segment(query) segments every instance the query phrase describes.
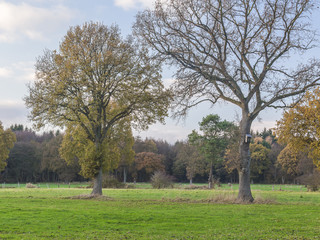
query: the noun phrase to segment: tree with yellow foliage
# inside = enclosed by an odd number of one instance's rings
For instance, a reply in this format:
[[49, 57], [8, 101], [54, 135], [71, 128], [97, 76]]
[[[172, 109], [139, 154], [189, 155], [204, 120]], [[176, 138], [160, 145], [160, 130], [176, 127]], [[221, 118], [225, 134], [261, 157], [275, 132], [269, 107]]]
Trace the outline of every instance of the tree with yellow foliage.
[[9, 129], [5, 130], [4, 129], [1, 122], [0, 123], [0, 171], [4, 170], [7, 164], [6, 160], [9, 156], [10, 149], [13, 148], [14, 144], [16, 141], [16, 137], [14, 133]]
[[101, 145], [99, 150], [97, 152], [95, 144], [86, 137], [86, 133], [79, 125], [75, 126], [69, 125], [64, 136], [59, 152], [62, 158], [66, 160], [68, 164], [72, 164], [77, 157], [81, 169], [80, 174], [85, 177], [94, 179], [94, 187], [102, 187], [95, 176], [97, 171], [101, 172], [101, 173], [116, 169], [120, 161], [126, 159], [127, 162], [133, 162], [134, 158], [134, 151], [132, 150], [133, 142], [133, 138], [129, 119], [123, 119], [117, 122], [108, 133]]
[[[312, 158], [315, 165], [320, 169], [320, 87], [311, 92], [307, 92], [303, 99], [296, 105], [288, 111], [284, 112], [283, 117], [280, 121], [277, 122], [277, 126], [276, 133], [278, 137], [280, 143], [287, 144], [286, 148], [286, 152], [290, 152], [290, 155], [293, 156], [297, 154], [301, 151], [306, 152], [310, 158]], [[295, 160], [295, 157], [291, 158]]]
[[[27, 107], [32, 109], [30, 117], [36, 124], [37, 129], [49, 124], [61, 127], [67, 127], [66, 137], [73, 148], [71, 153], [81, 157], [82, 173], [94, 179], [93, 195], [102, 195], [102, 175], [103, 169], [116, 167], [119, 155], [115, 140], [117, 125], [124, 119], [130, 119], [131, 126], [141, 129], [146, 129], [148, 125], [158, 121], [164, 121], [171, 96], [170, 92], [164, 89], [161, 79], [161, 65], [159, 60], [149, 58], [148, 51], [135, 42], [131, 36], [126, 39], [121, 38], [119, 28], [115, 26], [109, 27], [99, 23], [90, 22], [80, 26], [71, 27], [62, 41], [58, 50], [51, 51], [47, 50], [36, 62], [36, 81], [29, 86], [29, 94], [25, 99]], [[65, 158], [69, 159], [69, 155], [65, 153]]]

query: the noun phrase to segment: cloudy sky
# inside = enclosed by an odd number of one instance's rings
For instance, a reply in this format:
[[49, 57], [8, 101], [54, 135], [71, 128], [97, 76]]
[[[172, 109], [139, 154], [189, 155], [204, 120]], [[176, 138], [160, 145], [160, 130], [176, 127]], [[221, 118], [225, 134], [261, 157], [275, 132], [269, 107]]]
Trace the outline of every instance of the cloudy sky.
[[[32, 0], [0, 0], [0, 120], [6, 128], [15, 123], [26, 125], [30, 127], [33, 124], [27, 120], [28, 111], [24, 105], [23, 98], [27, 93], [27, 84], [34, 80], [34, 65], [37, 57], [41, 55], [45, 49], [57, 49], [61, 40], [70, 26], [80, 25], [87, 21], [98, 21], [108, 25], [115, 23], [119, 25], [123, 35], [128, 35], [131, 31], [131, 27], [135, 19], [137, 12], [142, 10], [147, 7], [152, 7], [152, 0]], [[236, 121], [239, 115], [239, 111], [231, 106], [223, 103], [212, 108], [208, 105], [204, 104], [192, 110], [185, 120], [178, 122], [168, 117], [165, 126], [158, 124], [151, 126], [148, 132], [135, 133], [144, 137], [148, 136], [151, 137], [164, 139], [170, 142], [185, 138], [192, 130], [197, 128], [198, 124], [203, 117], [211, 113], [220, 115], [224, 119], [231, 121]], [[256, 121], [253, 126], [254, 129], [263, 129], [264, 126], [268, 128], [274, 126], [275, 121], [281, 117], [281, 112], [267, 111], [260, 116], [261, 121]], [[164, 70], [163, 78], [166, 83], [172, 81], [171, 74], [169, 70]]]

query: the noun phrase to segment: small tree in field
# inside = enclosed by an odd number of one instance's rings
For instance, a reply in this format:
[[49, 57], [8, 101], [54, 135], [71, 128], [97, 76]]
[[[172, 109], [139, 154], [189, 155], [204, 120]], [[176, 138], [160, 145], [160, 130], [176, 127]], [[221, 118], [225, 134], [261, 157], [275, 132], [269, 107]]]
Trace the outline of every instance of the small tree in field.
[[250, 185], [250, 164], [249, 141], [245, 141], [246, 135], [250, 133], [252, 122], [256, 119], [260, 112], [269, 107], [278, 108], [283, 108], [299, 101], [303, 95], [305, 91], [319, 84], [320, 68], [319, 60], [312, 59], [293, 66], [288, 63], [291, 55], [298, 53], [303, 54], [314, 47], [315, 37], [316, 32], [311, 29], [308, 20], [310, 12], [317, 2], [312, 0], [165, 0], [157, 0], [154, 9], [146, 10], [138, 14], [134, 29], [136, 35], [140, 36], [143, 41], [155, 51], [157, 58], [177, 67], [176, 80], [172, 87], [175, 93], [176, 116], [185, 116], [190, 108], [202, 102], [207, 101], [214, 104], [221, 100], [238, 106], [241, 112], [241, 117], [239, 135], [239, 186], [238, 201], [253, 201]]
[[132, 134], [131, 129], [128, 129], [128, 131], [124, 138], [118, 144], [118, 146], [121, 150], [119, 166], [123, 168], [123, 183], [126, 184], [127, 178], [127, 172], [130, 166], [134, 161], [135, 152], [134, 152], [133, 148], [134, 142], [134, 138]]
[[146, 129], [148, 125], [158, 120], [163, 121], [170, 101], [170, 94], [164, 88], [161, 82], [160, 65], [158, 60], [149, 58], [147, 51], [135, 43], [131, 37], [125, 39], [121, 38], [119, 30], [116, 26], [107, 27], [99, 23], [86, 23], [81, 26], [71, 27], [61, 43], [59, 50], [50, 51], [46, 50], [43, 56], [39, 57], [36, 64], [36, 81], [29, 86], [29, 93], [25, 100], [27, 107], [32, 109], [30, 119], [36, 122], [38, 129], [48, 123], [62, 127], [68, 127], [67, 135], [70, 139], [74, 138], [87, 144], [80, 154], [83, 163], [81, 172], [94, 179], [94, 184], [92, 194], [102, 195], [102, 172], [105, 167], [114, 167], [115, 163], [111, 160], [112, 148], [116, 145], [114, 140], [116, 125], [124, 119], [129, 118], [133, 127], [141, 129]]
[[205, 158], [198, 148], [188, 142], [180, 142], [179, 145], [176, 158], [175, 165], [177, 167], [181, 165], [185, 168], [186, 172], [186, 176], [189, 180], [191, 186], [193, 183], [193, 179], [197, 174], [202, 175], [206, 172], [207, 167], [207, 163]]
[[230, 142], [232, 136], [237, 127], [232, 123], [225, 120], [222, 122], [219, 116], [210, 114], [202, 119], [203, 120], [199, 123], [200, 127], [201, 135], [194, 130], [188, 137], [189, 141], [192, 145], [196, 146], [203, 155], [207, 163], [209, 171], [208, 186], [210, 188], [212, 188], [213, 180], [213, 168], [223, 162], [223, 158], [227, 147]]
[[252, 174], [251, 179], [257, 180], [260, 178], [265, 179], [265, 176], [267, 171], [270, 167], [272, 163], [271, 162], [269, 158], [269, 154], [270, 150], [261, 144], [257, 143], [255, 143], [250, 145], [251, 161], [252, 161], [251, 166], [251, 170]]

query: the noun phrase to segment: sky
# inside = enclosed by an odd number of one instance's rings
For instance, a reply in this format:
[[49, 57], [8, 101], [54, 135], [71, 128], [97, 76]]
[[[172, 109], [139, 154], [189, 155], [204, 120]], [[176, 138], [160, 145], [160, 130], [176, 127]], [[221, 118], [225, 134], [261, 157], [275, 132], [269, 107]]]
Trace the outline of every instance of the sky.
[[[6, 129], [13, 124], [22, 124], [32, 128], [32, 123], [27, 118], [29, 110], [25, 107], [23, 99], [28, 93], [26, 86], [34, 81], [34, 67], [37, 57], [41, 56], [45, 49], [58, 49], [59, 45], [70, 26], [81, 25], [87, 21], [101, 22], [107, 25], [118, 24], [124, 37], [130, 33], [137, 13], [147, 7], [152, 7], [152, 0], [30, 0], [0, 0], [0, 120]], [[157, 139], [163, 139], [171, 143], [186, 139], [188, 134], [194, 129], [198, 129], [198, 123], [209, 114], [217, 114], [223, 119], [230, 121], [239, 121], [240, 110], [228, 104], [220, 103], [213, 107], [204, 103], [191, 110], [185, 119], [178, 121], [168, 117], [165, 125], [158, 123], [150, 126], [147, 132], [133, 132], [142, 137], [151, 137]], [[282, 111], [266, 110], [258, 117], [262, 120], [256, 120], [253, 124], [253, 130], [261, 130], [265, 127], [270, 128], [275, 127], [275, 121], [281, 119]], [[163, 75], [163, 81], [167, 86], [172, 80], [172, 71], [164, 68]]]

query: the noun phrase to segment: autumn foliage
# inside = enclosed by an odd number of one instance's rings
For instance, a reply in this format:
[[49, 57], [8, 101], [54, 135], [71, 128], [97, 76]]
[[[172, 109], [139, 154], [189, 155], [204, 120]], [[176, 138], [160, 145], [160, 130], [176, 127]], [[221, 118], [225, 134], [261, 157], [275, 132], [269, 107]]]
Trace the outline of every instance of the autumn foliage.
[[[311, 92], [307, 92], [304, 98], [298, 104], [288, 111], [285, 112], [282, 119], [277, 122], [277, 133], [280, 143], [287, 144], [286, 151], [292, 155], [291, 159], [295, 160], [295, 156], [300, 151], [306, 152], [311, 159], [313, 159], [315, 165], [320, 168], [320, 99], [320, 89], [318, 88]], [[285, 153], [281, 154], [284, 155]]]
[[157, 170], [160, 171], [164, 171], [165, 169], [165, 167], [163, 163], [164, 160], [163, 155], [158, 154], [151, 152], [143, 152], [136, 154], [135, 161], [137, 170], [141, 170], [144, 169], [147, 174], [150, 174]]
[[60, 44], [58, 50], [46, 50], [43, 55], [38, 58], [36, 65], [36, 79], [28, 88], [29, 94], [25, 98], [26, 106], [31, 109], [30, 119], [34, 121], [38, 129], [49, 123], [53, 125], [68, 129], [64, 143], [66, 151], [61, 151], [67, 160], [77, 157], [82, 168], [81, 173], [85, 176], [94, 179], [94, 184], [92, 194], [102, 195], [102, 172], [107, 169], [113, 169], [118, 164], [120, 155], [114, 140], [116, 134], [114, 130], [122, 120], [129, 119], [130, 125], [138, 129], [146, 129], [148, 125], [159, 121], [164, 121], [171, 98], [171, 92], [166, 90], [161, 81], [161, 65], [159, 61], [149, 58], [148, 50], [136, 42], [132, 37], [122, 38], [119, 28], [114, 25], [109, 27], [99, 23], [90, 22], [79, 26], [71, 27]]
[[1, 122], [0, 123], [0, 171], [4, 170], [7, 164], [7, 162], [5, 161], [9, 156], [10, 149], [13, 148], [14, 144], [16, 141], [16, 137], [14, 133], [9, 129], [5, 130], [4, 129]]

